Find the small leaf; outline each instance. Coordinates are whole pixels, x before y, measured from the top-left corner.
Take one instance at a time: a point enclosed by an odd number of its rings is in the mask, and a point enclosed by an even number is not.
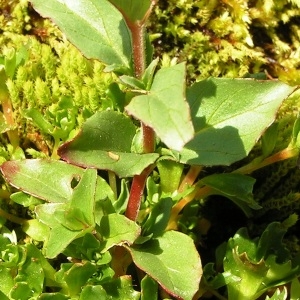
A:
[[[160,159],[157,164],[157,167],[159,171],[160,181],[160,185],[163,193],[172,193],[178,189],[182,175],[184,165],[172,160],[164,159]]]
[[[173,206],[173,202],[171,198],[163,198],[159,200],[159,201],[153,208],[148,218],[143,227],[143,235],[148,235],[152,234],[152,237],[156,237],[162,234],[167,226],[168,223],[170,218],[172,206]]]
[[[90,285],[86,285],[81,292],[79,300],[107,300],[107,294],[104,288],[100,285],[93,285],[95,286]]]
[[[135,264],[161,285],[161,287],[174,297],[187,300],[191,300],[195,294],[199,287],[199,284],[202,273],[202,269],[200,259],[197,251],[191,238],[179,232],[171,231],[166,231],[163,235],[156,239],[153,239],[141,245],[137,246],[127,247],[131,254]]]
[[[14,202],[19,204],[25,207],[35,206],[39,204],[41,204],[45,201],[42,200],[27,194],[23,192],[17,192],[12,194],[11,193],[10,199]]]
[[[126,108],[127,112],[153,129],[161,140],[171,149],[180,151],[185,144],[186,143],[193,138],[194,132],[193,126],[191,120],[189,107],[185,99],[185,64],[182,63],[177,65],[159,70],[155,76],[150,90],[148,95],[135,96]]]
[[[133,287],[132,280],[130,276],[121,276],[121,277],[109,281],[109,282],[102,284],[108,296],[106,299],[113,300],[119,300],[123,299],[134,300],[139,300],[140,298],[140,293],[134,290]]]
[[[223,174],[215,174],[205,177],[201,181],[202,183],[214,189],[214,193],[217,194],[222,195],[230,199],[240,207],[244,211],[247,216],[251,216],[251,210],[248,208],[256,209],[260,209],[261,207],[253,198],[252,192],[255,181],[252,177],[240,174],[230,173],[225,173]]]
[[[145,90],[146,87],[145,86],[143,82],[138,79],[137,78],[126,75],[122,75],[124,76],[120,76],[119,79],[122,83],[130,88],[136,89],[139,90]]]
[[[75,296],[81,292],[82,287],[87,281],[97,270],[97,266],[88,261],[83,261],[85,262],[74,264],[64,275],[64,279],[69,288],[68,290],[70,291],[71,296]]]
[[[39,221],[40,220],[35,219],[31,219],[22,224],[22,229],[26,234],[32,238],[37,241],[45,241],[46,237],[48,236],[50,232],[49,227]]]
[[[150,276],[147,275],[142,279],[141,284],[141,300],[156,300],[158,297],[158,286],[157,282],[153,280]]]
[[[196,133],[194,138],[186,144],[184,148],[180,153],[180,161],[184,163],[200,165],[229,165],[247,156],[251,149],[267,127],[271,125],[275,118],[276,113],[284,99],[285,99],[296,89],[278,81],[258,81],[250,79],[240,79],[211,78],[195,83],[187,92],[187,98],[191,108],[192,118]]]
[[[81,177],[84,171],[84,169],[66,163],[61,161],[54,160],[28,159],[29,160],[13,161],[8,161],[2,164],[0,168],[2,173],[7,181],[8,182],[15,187],[24,192],[44,200],[55,203],[63,203],[68,201],[73,192],[73,189],[71,185],[73,179],[77,177]]]
[[[122,67],[127,69],[131,69],[131,57],[132,53],[131,44],[131,38],[126,24],[122,17],[121,13],[108,1],[104,0],[82,0],[78,1],[68,0],[32,0],[33,7],[43,16],[51,18],[66,35],[71,42],[88,58],[98,59],[108,65],[113,65],[116,67]]]
[[[154,75],[157,65],[159,61],[159,59],[157,58],[151,62],[145,71],[142,77],[143,82],[146,87],[146,90],[150,90],[150,89],[152,85]]]
[[[104,242],[103,243],[103,248],[100,252],[105,252],[112,247],[116,245],[125,245],[123,244],[131,245],[137,238],[140,234],[141,230],[139,226],[134,222],[122,215],[116,214],[111,214],[102,217],[99,228],[99,233],[103,238]]]
[[[75,139],[62,145],[58,150],[58,154],[66,161],[73,164],[85,167],[95,168],[113,171],[120,177],[127,177],[139,174],[148,166],[156,161],[159,155],[155,153],[145,154],[130,153],[132,143],[136,130],[135,126],[129,118],[122,114],[114,111],[103,111],[97,113],[86,121],[83,126],[81,131]]]
[[[266,157],[272,154],[273,151],[275,147],[277,141],[278,131],[278,123],[274,123],[266,130],[261,139],[261,141],[263,156]]]

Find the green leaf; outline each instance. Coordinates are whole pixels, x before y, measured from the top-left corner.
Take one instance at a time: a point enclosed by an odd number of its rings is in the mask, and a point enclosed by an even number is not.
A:
[[[158,299],[158,284],[149,276],[147,275],[142,279],[141,284],[141,300],[154,300]]]
[[[146,69],[142,77],[142,80],[145,86],[146,86],[146,90],[150,90],[151,86],[152,86],[154,74],[158,64],[159,60],[157,57],[156,59],[152,61]]]
[[[163,198],[159,200],[159,201],[153,208],[148,218],[143,227],[143,235],[148,235],[152,234],[153,237],[157,237],[157,236],[161,235],[167,226],[171,215],[171,211],[173,204],[173,202],[171,198]]]
[[[85,167],[89,167],[113,171],[120,177],[126,177],[140,174],[146,167],[155,162],[158,157],[157,153],[141,154],[131,153],[131,146],[136,130],[135,126],[129,118],[122,114],[114,111],[103,111],[97,113],[86,121],[83,126],[81,131],[75,139],[62,145],[58,150],[58,154],[66,161],[73,164]]]
[[[70,208],[79,210],[81,212],[84,219],[83,221],[90,226],[92,226],[95,224],[94,211],[95,199],[95,195],[97,180],[97,171],[94,169],[87,169],[83,174],[78,184],[74,189],[72,196],[70,200]]]
[[[248,208],[256,209],[260,209],[261,207],[253,198],[252,192],[255,181],[252,177],[240,174],[230,173],[224,173],[222,174],[214,174],[201,179],[202,183],[214,189],[214,194],[218,194],[226,197],[230,199],[242,209],[247,216],[251,216],[251,210]]]
[[[0,168],[2,173],[7,181],[8,182],[15,187],[24,192],[49,202],[58,203],[63,203],[68,201],[73,192],[72,184],[73,180],[83,175],[84,169],[66,163],[61,161],[46,159],[43,160],[39,159],[27,159],[29,160],[13,161],[8,161],[2,164]]]
[[[193,126],[191,120],[189,107],[185,99],[185,64],[183,63],[177,65],[159,70],[155,76],[150,90],[148,95],[141,95],[133,98],[129,105],[126,106],[126,111],[131,115],[140,120],[153,129],[161,140],[171,149],[180,151],[187,142],[193,138],[194,132]]]
[[[28,283],[29,282],[16,282],[13,289],[11,291],[9,295],[11,300],[12,299],[25,300],[30,299],[33,295],[33,293]]]
[[[92,285],[88,285],[84,287],[80,295],[80,296],[79,300],[107,300],[107,294],[105,290],[101,285],[97,285],[93,286]]]
[[[22,224],[22,229],[26,234],[32,238],[37,241],[45,241],[46,237],[49,235],[50,231],[49,232],[49,227],[42,223],[36,219],[31,219]]]
[[[35,197],[34,197],[23,192],[18,192],[11,194],[10,199],[14,202],[19,204],[25,207],[32,207],[43,203],[44,201]]]
[[[111,214],[102,217],[98,231],[103,238],[103,242],[101,252],[103,253],[112,247],[116,245],[125,245],[123,244],[131,245],[137,238],[140,235],[141,231],[140,227],[134,222],[122,215],[116,214]]]
[[[141,21],[144,19],[145,15],[150,8],[151,6],[151,0],[129,0],[131,1],[125,0],[108,0],[116,6],[129,21],[133,23],[137,21]]]
[[[300,283],[298,279],[299,278],[294,278],[291,284],[290,296],[290,300],[295,300],[299,299],[300,291]]]
[[[34,7],[42,16],[51,18],[66,35],[69,40],[88,58],[98,59],[108,65],[113,65],[117,68],[122,68],[131,69],[131,57],[132,53],[130,33],[125,22],[122,17],[121,13],[107,0],[81,0],[75,2],[71,0],[51,0],[47,1],[39,0],[33,0],[32,3]]]
[[[280,223],[275,222],[268,225],[268,226],[259,239],[251,239],[246,229],[242,228],[228,241],[226,253],[224,260],[224,271],[231,274],[231,276],[239,277],[240,281],[227,284],[228,294],[228,298],[240,300],[245,299],[256,299],[266,291],[277,286],[283,285],[291,281],[297,276],[299,276],[299,263],[296,257],[295,261],[290,260],[290,254],[284,246],[281,241],[286,229],[283,228]]]
[[[80,293],[82,288],[86,283],[89,278],[97,271],[97,266],[88,261],[83,261],[83,262],[75,264],[64,274],[64,279],[69,288],[68,289],[70,292],[71,296],[74,296]]]
[[[130,88],[140,90],[145,90],[146,86],[145,88],[144,82],[134,77],[133,77],[126,75],[122,75],[124,76],[120,76],[119,79],[121,82],[121,83]]]
[[[73,192],[70,196],[69,203],[48,203],[36,206],[35,211],[38,220],[51,228],[49,235],[45,237],[44,249],[47,257],[52,258],[56,257],[60,253],[75,239],[93,230],[95,225],[94,215],[95,195],[97,178],[97,174],[96,170],[89,169],[85,170]]]
[[[179,232],[171,231],[166,231],[163,235],[156,239],[153,239],[141,245],[137,246],[127,247],[131,254],[134,262],[138,267],[160,284],[163,289],[173,296],[187,300],[191,300],[198,289],[200,280],[202,273],[202,269],[200,259],[197,251],[191,238]]]
[[[110,281],[102,285],[106,291],[108,295],[109,296],[105,299],[114,300],[126,299],[131,300],[139,300],[140,298],[140,293],[134,290],[133,287],[132,280],[130,276],[122,276],[118,278]]]
[[[0,266],[0,281],[1,279],[0,291],[6,295],[8,295],[10,290],[12,289],[14,285],[14,281],[11,272],[11,268],[6,268],[5,266],[1,265]],[[3,299],[5,299],[4,297]]]
[[[160,180],[160,185],[163,193],[172,193],[178,189],[180,183],[184,165],[172,160],[164,159],[162,159],[158,161],[157,166],[159,172]]]
[[[247,155],[264,131],[274,120],[277,111],[284,99],[296,89],[278,81],[258,81],[250,79],[238,79],[210,78],[196,83],[187,91],[187,98],[191,108],[192,119],[196,133],[194,138],[186,144],[184,148],[180,153],[180,161],[184,163],[204,165],[229,165],[247,156]]]
[[[274,123],[266,130],[261,139],[261,141],[263,156],[266,157],[272,154],[273,151],[275,147],[277,141],[278,131],[278,123]]]
[[[61,293],[44,293],[40,295],[38,299],[41,300],[66,300],[70,299],[69,297]]]

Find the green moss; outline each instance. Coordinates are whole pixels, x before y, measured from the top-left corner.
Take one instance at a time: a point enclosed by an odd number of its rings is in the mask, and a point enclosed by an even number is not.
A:
[[[190,80],[197,80],[210,76],[242,77],[249,73],[255,73],[267,70],[271,76],[280,78],[285,81],[295,84],[300,82],[299,70],[300,66],[299,37],[300,28],[299,21],[300,8],[299,1],[290,1],[286,0],[276,1],[269,1],[199,0],[171,0],[166,2],[159,0],[151,26],[151,30],[156,38],[156,54],[166,53],[171,57],[178,57],[179,61],[186,60],[188,64],[188,75]]]

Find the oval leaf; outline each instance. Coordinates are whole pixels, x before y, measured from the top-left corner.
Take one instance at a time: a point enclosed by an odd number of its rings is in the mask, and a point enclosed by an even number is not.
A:
[[[184,163],[204,165],[229,165],[236,161],[246,157],[266,128],[271,125],[275,118],[276,113],[284,99],[287,97],[296,89],[278,81],[258,81],[250,79],[235,79],[211,78],[194,84],[187,92],[187,98],[191,108],[193,122],[196,133],[194,138],[186,144],[184,148],[180,153],[181,156],[180,161]]]
[[[42,159],[27,159],[29,160],[13,161],[8,161],[2,164],[0,168],[2,173],[7,181],[8,182],[15,187],[24,192],[49,202],[58,203],[64,203],[68,201],[73,193],[72,182],[75,179],[82,176],[84,171],[83,169],[66,163],[61,161]]]
[[[194,130],[190,115],[190,110],[185,98],[185,64],[182,63],[177,65],[159,70],[154,78],[153,83],[148,95],[143,95],[135,97],[126,108],[127,112],[153,129],[161,140],[171,149],[180,151],[186,143],[193,138]]]
[[[166,231],[163,235],[156,239],[153,239],[139,246],[128,247],[134,262],[137,266],[158,282],[168,293],[177,298],[186,300],[193,299],[194,294],[197,292],[202,274],[202,269],[199,256],[192,239],[186,235],[175,231]]]
[[[100,223],[99,232],[103,239],[103,247],[101,251],[103,253],[112,247],[116,245],[120,245],[127,244],[131,245],[138,237],[140,235],[141,231],[140,227],[133,221],[129,220],[129,219],[122,215],[116,214],[108,214],[110,215],[103,216]]]
[[[135,126],[129,118],[122,114],[114,111],[103,111],[97,113],[86,121],[83,126],[81,131],[75,139],[61,146],[58,150],[58,154],[65,160],[73,164],[81,166],[114,171],[119,177],[126,177],[140,174],[146,167],[155,162],[158,157],[157,153],[149,154],[139,154],[130,152],[132,143],[136,130]]]
[[[43,16],[51,18],[66,35],[69,40],[88,58],[98,59],[108,65],[114,65],[117,67],[122,67],[127,69],[131,69],[131,56],[132,52],[131,43],[131,38],[126,24],[122,17],[121,13],[107,0],[82,0],[78,1],[68,0],[32,0],[33,7]]]

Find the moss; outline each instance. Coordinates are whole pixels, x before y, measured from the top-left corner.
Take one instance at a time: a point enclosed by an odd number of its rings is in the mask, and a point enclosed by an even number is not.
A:
[[[300,50],[299,1],[293,1],[283,0],[279,1],[215,0],[172,0],[165,2],[159,0],[151,26],[151,30],[156,38],[156,56],[166,52],[170,57],[177,57],[180,61],[187,60],[188,66],[188,76],[190,80],[197,80],[210,76],[242,77],[249,73],[254,73],[267,71],[271,76],[276,77],[293,84],[300,83]]]

